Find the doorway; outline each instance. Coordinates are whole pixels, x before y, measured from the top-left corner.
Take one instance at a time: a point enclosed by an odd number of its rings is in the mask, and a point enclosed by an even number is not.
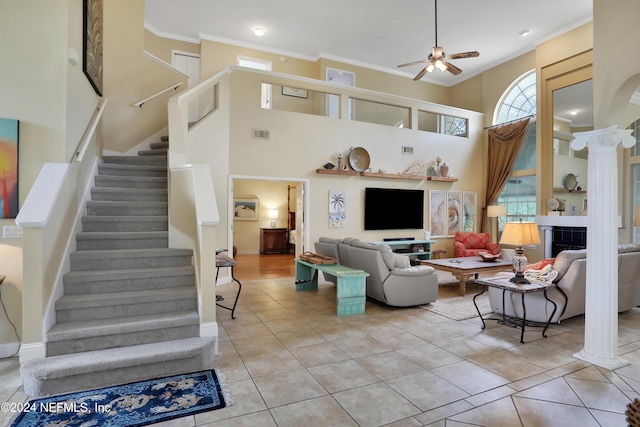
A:
[[[348,87],[355,87],[355,73],[352,72],[326,67],[326,81],[335,84]],[[327,117],[340,118],[340,98],[335,96],[327,96]],[[353,120],[353,100],[350,99],[348,103],[348,109],[347,116],[349,120]]]
[[[304,225],[308,222],[309,190],[309,179],[302,180],[298,178],[282,178],[247,176],[230,176],[229,184],[228,215],[228,248],[236,247],[238,254],[257,254],[261,252],[261,234],[286,233],[286,249],[281,252],[291,252],[297,257],[309,247],[309,240],[308,231]],[[252,201],[255,205],[256,213],[248,219],[242,218],[235,212],[245,200]]]

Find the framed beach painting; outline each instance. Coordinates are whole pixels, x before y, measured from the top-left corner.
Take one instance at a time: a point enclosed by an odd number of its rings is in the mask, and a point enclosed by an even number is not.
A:
[[[446,190],[430,190],[429,193],[430,221],[431,237],[446,237],[447,233],[447,209]]]
[[[259,199],[255,198],[250,198],[246,199],[234,199],[234,220],[253,221],[257,221],[259,217]]]
[[[334,228],[341,228],[345,227],[346,221],[346,198],[344,190],[329,190],[329,227]]]
[[[14,119],[0,118],[0,210],[1,218],[16,218],[18,211],[18,163],[19,125],[19,121]]]
[[[468,232],[475,232],[476,228],[477,202],[477,192],[468,192],[464,191],[463,194],[463,210],[464,214],[463,231]]]
[[[447,232],[448,236],[454,236],[456,232],[462,231],[463,216],[462,191],[449,191],[447,194]]]

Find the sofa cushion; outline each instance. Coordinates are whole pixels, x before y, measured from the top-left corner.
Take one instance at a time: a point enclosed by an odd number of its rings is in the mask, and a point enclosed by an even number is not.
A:
[[[352,246],[366,249],[375,250],[379,251],[381,254],[386,266],[390,270],[394,268],[395,264],[394,254],[389,245],[379,245],[366,242],[356,239],[354,239],[351,243]]]
[[[636,252],[640,251],[640,244],[636,243],[633,243],[629,244],[622,244],[618,246],[618,253],[620,254],[625,253]]]
[[[557,271],[558,275],[554,281],[554,282],[558,282],[562,278],[569,268],[572,262],[577,259],[582,259],[586,258],[586,249],[582,249],[580,250],[565,250],[559,253],[556,257],[555,261],[553,265],[553,269]]]
[[[342,239],[338,239],[326,237],[321,237],[317,240],[320,242],[326,243],[330,243],[337,244],[342,243]]]

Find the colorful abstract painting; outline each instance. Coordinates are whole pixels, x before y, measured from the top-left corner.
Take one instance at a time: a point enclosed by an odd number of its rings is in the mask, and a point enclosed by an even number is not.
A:
[[[18,211],[18,142],[19,124],[18,120],[0,118],[0,212],[2,218],[16,218]]]

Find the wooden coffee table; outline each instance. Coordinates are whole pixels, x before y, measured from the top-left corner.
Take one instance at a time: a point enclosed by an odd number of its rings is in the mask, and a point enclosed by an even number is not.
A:
[[[474,257],[446,258],[445,259],[423,260],[420,264],[430,266],[436,269],[450,272],[460,283],[460,295],[464,297],[466,290],[466,284],[472,278],[477,278],[477,275],[481,273],[512,270],[512,261],[500,259],[490,262],[485,262],[478,256]]]

